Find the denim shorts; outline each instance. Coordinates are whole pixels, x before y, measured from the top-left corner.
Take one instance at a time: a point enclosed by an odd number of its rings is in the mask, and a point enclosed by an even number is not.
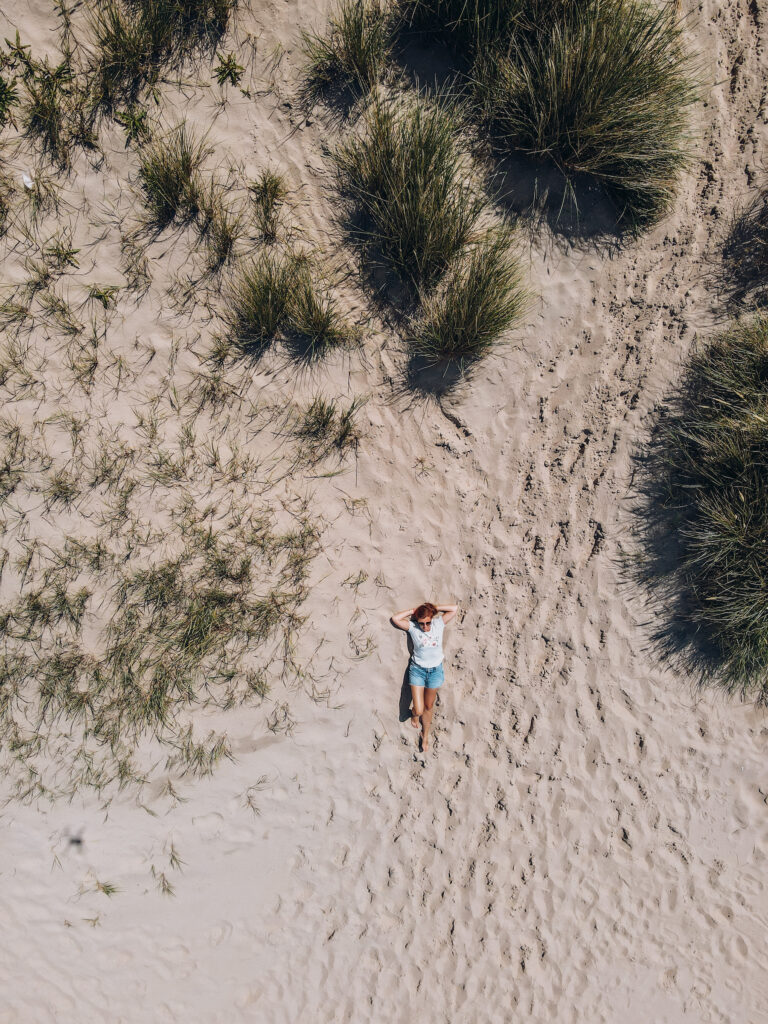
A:
[[[420,666],[411,659],[409,667],[409,685],[424,687],[431,689],[436,689],[440,687],[444,681],[444,673],[443,664],[431,668],[427,668]]]

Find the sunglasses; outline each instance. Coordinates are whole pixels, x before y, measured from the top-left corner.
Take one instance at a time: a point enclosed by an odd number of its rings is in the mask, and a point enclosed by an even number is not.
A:
[[[418,625],[423,626],[428,625],[432,622],[431,618],[430,620],[416,620]]]

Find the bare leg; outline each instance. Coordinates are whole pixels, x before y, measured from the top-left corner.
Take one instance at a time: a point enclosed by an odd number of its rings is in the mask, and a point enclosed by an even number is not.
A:
[[[425,688],[422,686],[415,686],[411,685],[412,701],[412,712],[411,723],[414,728],[419,728],[420,723],[420,719],[424,712],[425,701],[424,696]]]
[[[422,749],[425,753],[429,747],[429,733],[432,723],[434,708],[437,698],[437,689],[425,689],[424,696],[424,711],[421,717],[422,725],[422,733],[421,737],[422,745]]]

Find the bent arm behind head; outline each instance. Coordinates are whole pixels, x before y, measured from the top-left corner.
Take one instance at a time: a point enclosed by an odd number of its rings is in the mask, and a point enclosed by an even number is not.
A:
[[[436,607],[439,612],[443,613],[443,620],[444,624],[450,622],[456,615],[458,611],[458,605],[454,604],[438,604]]]
[[[410,620],[415,610],[413,607],[393,614],[390,620],[393,625],[405,631],[409,629]]]

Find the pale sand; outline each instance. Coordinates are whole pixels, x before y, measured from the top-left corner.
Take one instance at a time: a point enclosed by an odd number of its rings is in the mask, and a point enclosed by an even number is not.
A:
[[[179,785],[186,801],[172,809],[151,791],[144,810],[129,799],[114,801],[106,818],[92,799],[42,808],[7,805],[0,816],[0,1022],[265,1022],[530,1022],[760,1024],[768,1020],[765,867],[768,838],[765,715],[746,705],[695,694],[689,681],[661,668],[648,647],[649,617],[643,595],[620,583],[616,557],[628,538],[629,455],[694,339],[717,324],[717,299],[706,277],[722,225],[759,167],[766,142],[765,81],[768,17],[752,2],[687,2],[690,41],[701,51],[711,88],[699,113],[699,154],[672,214],[644,239],[613,255],[563,247],[542,230],[531,243],[532,279],[541,297],[507,359],[487,361],[464,396],[445,404],[450,416],[391,395],[401,359],[386,333],[366,335],[366,358],[319,373],[339,393],[371,393],[359,459],[344,475],[317,483],[318,505],[332,524],[316,567],[305,654],[325,637],[315,668],[334,688],[326,704],[276,689],[296,721],[291,735],[266,730],[264,709],[222,715],[239,757],[207,781]],[[321,5],[286,2],[241,17],[262,62],[277,40],[288,50],[272,78],[265,71],[255,102],[232,96],[211,135],[252,173],[271,160],[302,187],[300,221],[321,239],[331,224],[323,143],[330,135],[319,114],[306,127],[296,112],[297,25],[322,24]],[[387,614],[427,596],[460,602],[463,614],[447,630],[447,673],[427,764],[417,755],[414,731],[397,716],[406,646]],[[115,204],[116,181],[136,167],[117,130],[106,142],[108,167],[79,177],[76,187]],[[53,23],[43,2],[23,5],[10,20],[35,47],[42,46]],[[172,900],[157,893],[149,868],[166,869],[171,840],[185,863]],[[168,339],[145,311],[124,332]],[[212,107],[196,100],[187,115],[207,126]],[[97,878],[122,890],[111,898],[88,890]],[[341,582],[363,569],[369,577],[356,591]],[[370,636],[374,654],[355,661],[354,650]],[[244,793],[256,784],[257,817],[245,806]],[[368,501],[349,515],[343,497]]]

